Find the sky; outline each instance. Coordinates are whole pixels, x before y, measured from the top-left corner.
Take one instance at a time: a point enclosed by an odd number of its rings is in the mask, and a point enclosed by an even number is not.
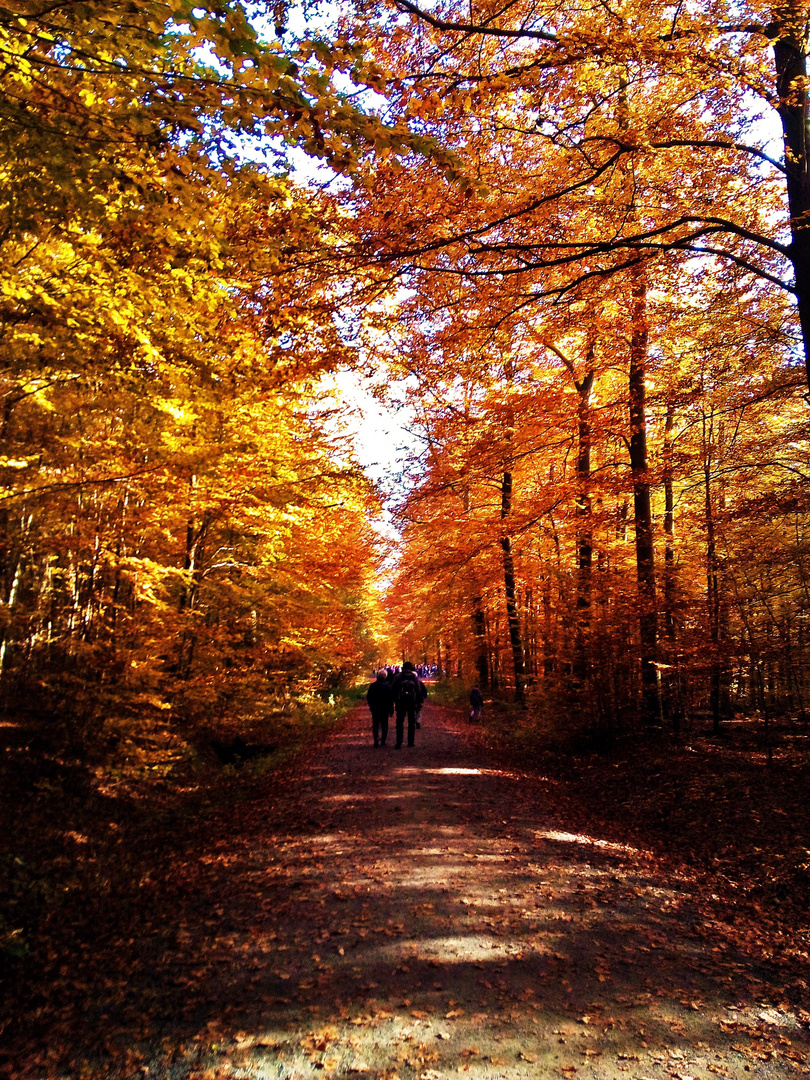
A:
[[[341,420],[341,428],[352,436],[358,460],[366,474],[387,493],[399,487],[409,453],[417,447],[417,441],[407,428],[413,417],[406,407],[386,407],[373,396],[371,381],[356,371],[343,371],[331,376],[327,389],[337,402],[341,402],[348,408]]]

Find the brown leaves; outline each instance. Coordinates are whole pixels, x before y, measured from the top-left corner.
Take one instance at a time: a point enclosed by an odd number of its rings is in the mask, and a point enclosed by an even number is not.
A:
[[[338,1038],[338,1029],[333,1026],[327,1026],[306,1036],[300,1043],[301,1047],[306,1050],[312,1052],[322,1052],[326,1050],[330,1044]]]

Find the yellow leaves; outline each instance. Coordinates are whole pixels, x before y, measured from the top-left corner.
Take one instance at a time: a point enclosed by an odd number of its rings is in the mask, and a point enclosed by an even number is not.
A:
[[[19,459],[11,459],[4,455],[0,457],[0,468],[22,469],[27,467],[35,462],[37,458]]]
[[[406,116],[414,118],[423,119],[441,118],[444,114],[446,106],[444,98],[435,91],[420,99],[412,98],[408,103]]]
[[[19,281],[14,281],[7,278],[0,281],[0,291],[5,296],[15,300],[30,301],[34,295],[34,291],[32,287]]]

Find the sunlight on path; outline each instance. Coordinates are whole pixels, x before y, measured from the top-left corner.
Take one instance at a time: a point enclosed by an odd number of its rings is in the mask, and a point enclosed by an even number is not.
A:
[[[575,1080],[708,1080],[712,1077],[769,1080],[809,1075],[807,1029],[787,1001],[779,964],[744,927],[729,927],[715,905],[628,843],[568,829],[552,781],[494,767],[457,717],[428,706],[416,748],[374,750],[362,709],[295,772],[267,778],[266,798],[234,805],[234,822],[161,882],[142,930],[114,943],[126,984],[113,973],[83,968],[79,1009],[71,1004],[54,1021],[53,1042],[72,1046],[81,1070],[35,1067],[14,1076],[50,1080],[73,1077],[152,1080],[447,1080],[571,1078]],[[82,1045],[82,1030],[107,1030],[105,1044]],[[121,1066],[128,1057],[150,1065]]]
[[[768,962],[718,937],[681,884],[664,879],[650,857],[629,845],[570,832],[549,817],[551,782],[490,767],[467,742],[465,728],[437,709],[428,709],[416,748],[373,750],[363,715],[310,762],[297,797],[308,824],[288,831],[259,873],[263,875],[268,935],[259,946],[267,962],[263,991],[275,981],[276,993],[242,1022],[230,1068],[237,1074],[280,1079],[333,1076],[437,1079],[450,1076],[611,1078],[780,1077],[806,1073],[803,1029],[769,984]]]

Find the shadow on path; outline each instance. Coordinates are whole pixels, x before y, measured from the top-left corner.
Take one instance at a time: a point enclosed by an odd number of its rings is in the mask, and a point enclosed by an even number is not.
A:
[[[9,1026],[15,1044],[12,1076],[252,1077],[279,1080],[315,1077],[560,1077],[594,1078],[785,1077],[808,1074],[806,1032],[784,999],[777,965],[741,934],[731,942],[683,882],[668,880],[650,856],[630,847],[570,832],[554,811],[553,782],[495,769],[469,739],[467,726],[440,708],[427,706],[416,748],[374,750],[362,710],[301,767],[300,775],[270,782],[267,801],[242,805],[231,830],[162,880],[147,882],[142,920],[104,948],[117,959],[116,970],[99,970],[90,932],[69,972],[61,971],[61,1001],[33,1002],[29,1040],[24,1019]]]

